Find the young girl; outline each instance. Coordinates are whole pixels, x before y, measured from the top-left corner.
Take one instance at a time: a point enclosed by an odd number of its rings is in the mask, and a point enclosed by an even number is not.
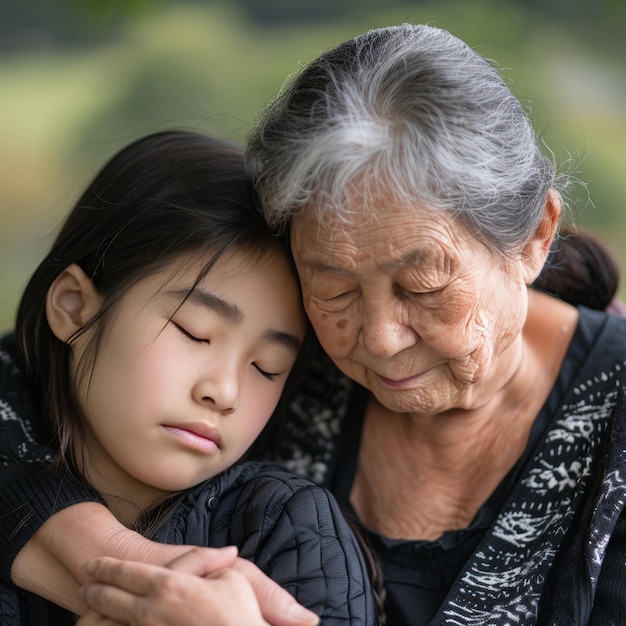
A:
[[[240,555],[251,560],[321,617],[324,624],[372,624],[374,613],[366,568],[357,544],[332,497],[315,485],[273,466],[252,462],[236,464],[268,423],[305,339],[305,321],[295,276],[284,247],[265,224],[244,167],[240,147],[195,133],[161,132],[135,142],[112,158],[78,201],[49,252],[30,280],[19,306],[14,334],[3,339],[2,398],[11,384],[20,398],[27,393],[47,416],[47,433],[30,433],[33,447],[46,440],[56,452],[50,468],[64,476],[63,490],[80,480],[94,489],[94,499],[102,498],[120,521],[161,542],[215,546],[238,545]],[[60,610],[31,594],[7,592],[0,599],[0,623],[62,623]],[[16,525],[40,497],[34,492],[32,503],[3,512]],[[12,487],[8,486],[2,501],[10,500]]]

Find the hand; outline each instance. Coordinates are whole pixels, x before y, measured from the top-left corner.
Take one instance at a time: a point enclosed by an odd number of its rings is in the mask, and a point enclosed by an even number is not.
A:
[[[316,615],[300,606],[288,593],[268,578],[250,562],[237,558],[235,548],[215,549],[195,548],[171,562],[166,568],[106,558],[98,559],[89,565],[89,573],[96,581],[82,587],[81,598],[93,609],[116,622],[83,622],[81,626],[92,624],[129,624],[133,625],[151,624],[165,626],[184,624],[192,626],[314,626],[320,621]]]

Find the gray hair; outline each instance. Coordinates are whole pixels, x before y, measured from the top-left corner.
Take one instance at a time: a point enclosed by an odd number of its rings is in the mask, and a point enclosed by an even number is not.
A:
[[[321,219],[329,210],[340,220],[350,220],[348,194],[359,188],[363,204],[376,215],[377,208],[366,202],[372,191],[384,189],[394,200],[452,211],[475,236],[504,252],[516,249],[528,241],[540,223],[549,188],[560,191],[567,181],[556,174],[554,163],[542,154],[526,111],[493,66],[465,43],[444,30],[424,25],[405,24],[368,31],[322,54],[298,72],[283,93],[264,111],[249,138],[247,161],[263,203],[266,219],[271,225],[284,227],[302,208],[318,211]]]

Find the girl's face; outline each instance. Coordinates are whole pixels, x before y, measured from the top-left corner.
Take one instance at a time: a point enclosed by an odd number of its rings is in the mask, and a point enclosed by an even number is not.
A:
[[[144,508],[166,493],[188,488],[218,474],[238,460],[262,430],[276,406],[306,331],[299,292],[285,258],[275,250],[253,258],[236,251],[223,255],[181,306],[182,301],[207,259],[183,259],[181,263],[149,276],[129,289],[108,319],[92,372],[77,376],[80,405],[86,418],[85,475],[101,493],[117,495]],[[81,338],[73,344],[79,352],[88,339]],[[73,363],[80,363],[78,351]]]

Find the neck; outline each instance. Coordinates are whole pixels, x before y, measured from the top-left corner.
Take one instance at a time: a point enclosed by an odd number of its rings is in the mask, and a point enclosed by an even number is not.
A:
[[[119,467],[107,454],[88,427],[85,431],[85,437],[79,449],[83,451],[79,460],[78,466],[87,483],[100,494],[113,514],[124,526],[131,528],[139,517],[157,503],[173,493],[155,488],[139,480]]]
[[[170,493],[164,493],[160,490],[148,493],[144,492],[140,494],[135,490],[115,479],[109,480],[101,475],[94,478],[89,477],[89,482],[100,494],[115,517],[126,527],[133,528],[136,522],[142,515]]]

